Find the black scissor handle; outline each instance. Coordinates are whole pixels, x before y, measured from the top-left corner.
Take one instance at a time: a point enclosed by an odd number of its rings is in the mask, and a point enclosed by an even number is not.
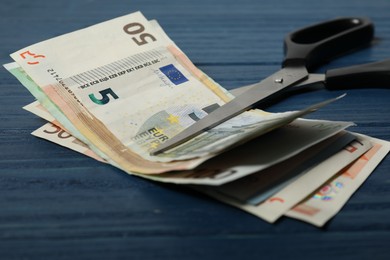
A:
[[[287,35],[284,42],[285,58],[283,62],[283,67],[294,66],[305,66],[309,72],[313,70],[320,65],[336,57],[361,47],[370,43],[374,34],[374,26],[368,18],[348,17],[344,17],[317,24],[298,30]]]
[[[390,88],[390,59],[380,61],[371,63],[370,63],[346,67],[329,70],[326,73],[325,81],[327,89],[340,89],[363,88],[371,87],[376,88]]]

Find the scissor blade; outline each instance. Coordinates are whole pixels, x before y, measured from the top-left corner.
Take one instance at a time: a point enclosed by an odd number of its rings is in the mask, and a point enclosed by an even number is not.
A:
[[[151,155],[156,155],[171,149],[212,128],[241,113],[247,110],[262,101],[281,93],[281,91],[293,86],[293,85],[301,80],[305,79],[309,75],[305,67],[288,67],[280,70],[257,84],[248,90],[222,106],[213,111],[209,114],[164,143],[160,145],[157,149],[151,152]]]
[[[325,75],[323,74],[314,74],[310,73],[308,77],[304,80],[296,84],[294,84],[293,88],[289,88],[291,91],[304,89],[309,88],[310,88],[315,85],[322,85],[322,88],[325,81]],[[247,91],[251,88],[260,83],[259,81],[258,83],[256,83],[239,87],[229,90],[230,93],[237,97],[238,96]]]

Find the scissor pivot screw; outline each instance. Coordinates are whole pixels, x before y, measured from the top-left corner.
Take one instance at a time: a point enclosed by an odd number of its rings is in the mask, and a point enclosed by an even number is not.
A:
[[[283,78],[277,78],[279,79],[275,79],[274,82],[277,83],[283,83]]]

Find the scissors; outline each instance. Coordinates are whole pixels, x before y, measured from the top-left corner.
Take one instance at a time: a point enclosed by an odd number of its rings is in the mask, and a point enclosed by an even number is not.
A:
[[[328,89],[341,89],[360,88],[369,86],[382,87],[390,87],[390,59],[383,61],[330,70],[323,74],[314,74],[310,73],[322,64],[332,59],[365,46],[369,45],[374,35],[374,24],[366,17],[342,17],[303,28],[289,34],[284,38],[284,47],[285,57],[282,63],[282,69],[271,75],[258,83],[247,87],[237,96],[227,103],[219,107],[178,134],[160,145],[157,149],[151,152],[151,155],[156,155],[173,148],[243,112],[254,107],[259,107],[294,90],[320,83]]]

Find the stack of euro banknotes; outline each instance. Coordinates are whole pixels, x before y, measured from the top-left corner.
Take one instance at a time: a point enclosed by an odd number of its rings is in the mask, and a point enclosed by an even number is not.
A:
[[[139,11],[31,45],[11,54],[15,62],[4,65],[37,100],[23,108],[49,121],[32,134],[116,167],[127,173],[156,181],[184,185],[241,209],[272,223],[283,216],[299,219],[320,227],[338,212],[389,151],[390,143],[385,141],[346,131],[354,123],[348,122],[301,119],[305,114],[310,113],[338,99],[328,100],[301,110],[278,113],[271,113],[257,109],[247,111],[171,150],[155,156],[150,153],[164,142],[226,102],[234,98],[233,94],[222,87],[194,65],[166,34],[155,20],[148,21]]]

